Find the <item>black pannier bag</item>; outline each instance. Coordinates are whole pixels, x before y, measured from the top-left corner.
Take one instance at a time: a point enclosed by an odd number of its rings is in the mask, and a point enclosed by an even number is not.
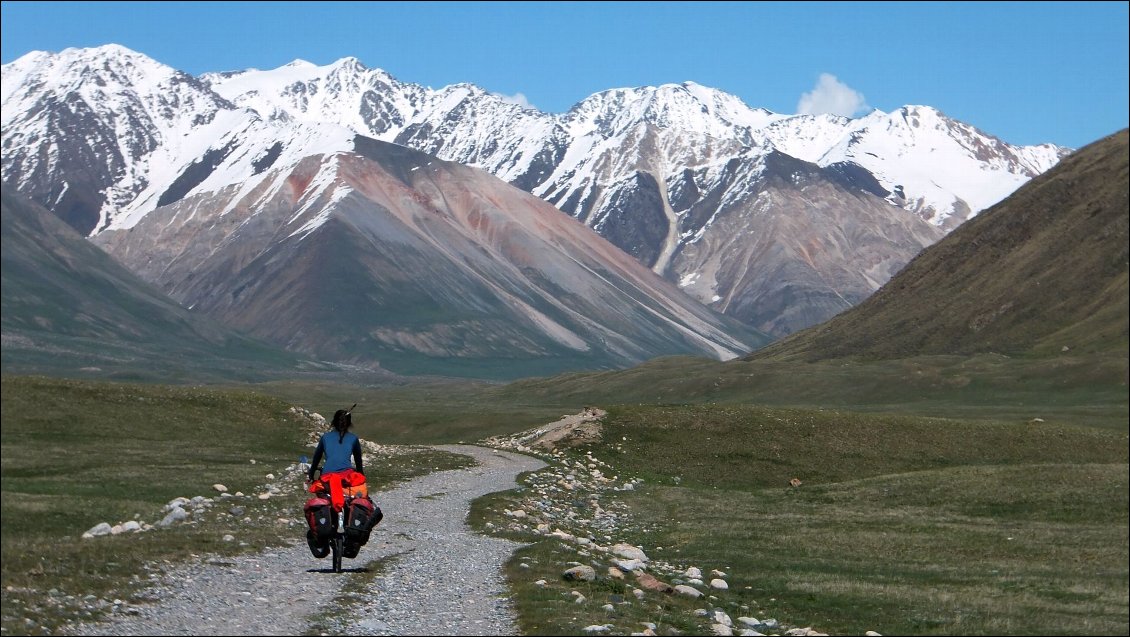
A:
[[[359,546],[364,544],[368,541],[371,530],[380,522],[383,517],[381,510],[369,497],[359,497],[353,499],[349,506],[347,522],[345,529],[346,540]]]
[[[330,499],[316,497],[308,500],[304,507],[305,518],[313,535],[322,543],[331,539],[335,530]]]

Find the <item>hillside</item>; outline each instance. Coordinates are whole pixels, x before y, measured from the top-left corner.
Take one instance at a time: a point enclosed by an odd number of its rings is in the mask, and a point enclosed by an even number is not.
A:
[[[256,189],[267,171],[291,168],[311,156],[354,149],[353,137],[389,142],[484,171],[569,215],[703,305],[778,339],[826,320],[870,296],[926,246],[1057,163],[1070,149],[1053,145],[1015,146],[926,105],[907,105],[889,113],[875,111],[856,119],[831,115],[783,114],[749,106],[733,95],[692,82],[600,91],[558,115],[523,107],[468,83],[433,89],[400,81],[351,57],[322,67],[298,60],[277,69],[207,73],[198,78],[117,44],[30,55],[4,65],[2,179],[88,236],[128,229],[170,205],[179,205],[184,216],[214,213],[231,220],[226,203],[217,211],[205,206]],[[482,321],[470,328],[461,319],[456,338],[515,340]],[[520,373],[543,373],[553,367],[537,364]],[[520,337],[523,349],[542,346]],[[756,343],[745,343],[737,352],[751,352]],[[168,291],[169,283],[142,276]],[[684,346],[655,353],[684,353]],[[294,343],[308,352],[318,344]]]
[[[2,357],[4,373],[38,373],[194,380],[260,378],[321,367],[294,354],[259,343],[179,306],[158,289],[142,281],[47,210],[4,186],[2,190],[2,278]]]
[[[395,145],[356,136],[333,153],[308,155],[293,165],[277,165],[236,188],[195,195],[156,209],[128,229],[109,229],[92,239],[127,267],[183,305],[249,335],[310,357],[405,374],[432,374],[504,379],[576,369],[604,369],[629,366],[659,355],[682,353],[731,359],[766,342],[768,337],[701,305],[583,225],[540,200],[484,172]]]
[[[873,296],[839,316],[747,356],[746,360],[894,359],[920,355],[995,353],[1013,355],[1127,353],[1128,333],[1128,135],[1125,129],[1085,147],[921,253]]]

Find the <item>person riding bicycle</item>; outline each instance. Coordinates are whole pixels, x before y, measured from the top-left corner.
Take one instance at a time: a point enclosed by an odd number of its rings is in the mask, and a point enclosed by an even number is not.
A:
[[[340,487],[345,486],[357,487],[365,483],[362,449],[359,438],[348,430],[352,427],[351,412],[347,410],[336,410],[332,422],[332,429],[321,436],[308,472],[309,482],[316,484],[312,491],[319,486],[314,478],[320,463],[324,456],[325,461],[319,481],[329,488],[336,484],[338,488],[330,488],[331,498],[335,509],[340,510],[343,504],[343,493]]]
[[[348,410],[337,410],[332,421],[332,430],[321,436],[308,472],[309,490],[314,496],[304,505],[304,514],[310,527],[307,531],[307,541],[313,557],[322,558],[332,552],[334,571],[340,572],[342,557],[355,558],[361,546],[368,542],[370,532],[383,517],[383,513],[368,496],[361,445],[358,437],[349,431],[352,425],[351,412],[354,406]],[[320,478],[314,478],[324,457],[325,461]]]

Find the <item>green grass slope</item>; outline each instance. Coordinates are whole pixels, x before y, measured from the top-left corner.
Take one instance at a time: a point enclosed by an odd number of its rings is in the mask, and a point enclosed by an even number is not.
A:
[[[891,359],[922,355],[993,353],[1048,356],[1062,353],[1115,353],[1125,357],[1128,351],[1128,244],[1130,221],[1128,202],[1128,131],[1124,130],[1082,148],[999,203],[975,217],[926,250],[866,301],[830,320],[749,355],[751,360]]]
[[[144,592],[155,565],[258,550],[304,539],[302,505],[306,498],[301,473],[286,481],[283,470],[314,451],[307,421],[290,409],[291,403],[247,390],[153,385],[4,375],[0,389],[0,442],[3,452],[0,468],[0,589],[3,635],[64,634],[72,621],[97,619],[111,612],[110,600],[121,599],[132,605],[147,603]],[[366,455],[366,474],[376,489],[434,470],[467,466],[467,458],[428,449],[402,448],[389,457]],[[228,485],[230,494],[242,491],[247,496],[220,500],[205,514],[193,514],[191,522],[141,532],[81,539],[83,533],[102,521],[112,525],[133,519],[153,525],[165,515],[164,505],[175,497],[218,497],[214,483]],[[267,475],[278,475],[279,491],[267,500],[256,498],[272,480]],[[293,577],[306,576],[311,565],[297,565]],[[228,513],[235,504],[246,510],[240,517]],[[239,541],[224,541],[225,534],[232,534]]]
[[[153,286],[142,281],[49,212],[4,186],[0,193],[2,227],[0,233],[2,331],[3,335],[2,362],[5,373],[42,373],[75,376],[111,376],[123,379],[154,379],[193,382],[206,380],[264,378],[276,372],[318,368],[298,355],[248,339],[182,307]]]
[[[631,599],[628,585],[603,574],[609,559],[596,551],[563,558],[557,538],[517,536],[529,543],[507,567],[521,623],[532,634],[576,634],[585,625],[611,623],[626,633],[642,621],[662,622],[660,635],[698,608],[720,608],[732,617],[774,618],[791,626],[810,626],[825,634],[859,635],[871,629],[885,635],[1125,635],[1128,606],[1127,503],[1129,499],[1127,433],[1086,427],[865,415],[833,411],[702,405],[612,407],[603,423],[603,440],[571,451],[569,467],[588,462],[586,454],[612,465],[603,473],[641,481],[633,491],[605,492],[598,502],[604,510],[623,511],[618,539],[642,547],[652,560],[725,572],[728,590],[710,590],[710,600],[679,604],[677,599],[653,598],[646,604],[617,605],[616,597]],[[588,600],[564,603],[533,583],[540,577],[554,583],[568,558],[596,564],[598,580],[581,587]],[[524,493],[489,497],[476,511],[517,509]],[[590,514],[583,493],[568,492],[564,499],[582,503],[578,520]],[[604,541],[603,530],[566,528]],[[495,528],[508,527],[504,515]]]

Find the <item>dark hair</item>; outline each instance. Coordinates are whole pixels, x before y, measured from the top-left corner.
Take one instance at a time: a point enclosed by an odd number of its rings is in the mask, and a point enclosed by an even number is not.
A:
[[[337,410],[333,416],[332,425],[333,429],[339,433],[339,442],[343,441],[345,434],[352,425],[351,418],[351,412],[344,410]]]

